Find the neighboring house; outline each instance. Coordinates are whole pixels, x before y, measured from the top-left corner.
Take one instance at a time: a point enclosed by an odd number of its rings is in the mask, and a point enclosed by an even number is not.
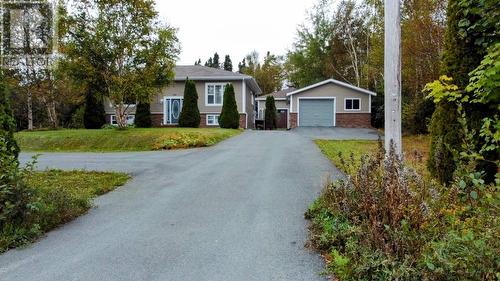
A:
[[[276,107],[287,112],[288,117],[287,128],[306,127],[338,127],[367,128],[371,128],[371,110],[372,96],[376,96],[376,93],[342,82],[333,79],[329,79],[307,87],[299,89],[288,89],[278,92],[270,94],[274,96],[276,100]],[[258,105],[258,117],[263,119],[263,113],[265,109],[265,96],[257,97]]]
[[[178,123],[183,103],[183,98],[186,78],[188,78],[196,83],[196,87],[198,94],[198,105],[201,117],[200,127],[219,127],[218,120],[222,108],[224,88],[229,83],[234,86],[236,102],[240,116],[240,128],[252,129],[254,125],[254,118],[256,114],[254,111],[255,106],[255,96],[262,93],[254,78],[250,76],[228,71],[202,66],[177,66],[174,68],[175,74],[174,81],[151,100],[151,109],[153,124],[155,127],[166,126],[176,126]],[[105,102],[105,110],[108,123],[116,124],[115,112],[113,107],[109,100]],[[133,123],[135,112],[135,105],[130,105],[128,111],[129,119],[129,123]]]

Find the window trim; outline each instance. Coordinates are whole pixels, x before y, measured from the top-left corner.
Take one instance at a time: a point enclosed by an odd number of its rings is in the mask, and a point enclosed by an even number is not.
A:
[[[361,111],[362,109],[362,103],[361,98],[345,98],[344,101],[344,111]],[[347,102],[348,100],[355,101],[353,100],[358,100],[359,102],[359,107],[358,109],[354,109],[354,103],[352,104],[353,108],[351,109],[347,109]]]
[[[227,83],[219,82],[217,83],[205,83],[205,106],[222,106],[223,104],[224,93],[226,85],[231,83]],[[214,86],[214,90],[215,88],[215,86],[222,86],[222,92],[221,103],[219,104],[215,103],[215,89],[214,92],[214,104],[209,104],[208,101],[208,90],[209,86]]]
[[[209,126],[220,126],[219,122],[220,114],[207,114],[206,117],[206,125]],[[209,117],[214,117],[214,123],[216,120],[216,123],[212,124],[209,123]],[[216,117],[218,118],[215,118]]]

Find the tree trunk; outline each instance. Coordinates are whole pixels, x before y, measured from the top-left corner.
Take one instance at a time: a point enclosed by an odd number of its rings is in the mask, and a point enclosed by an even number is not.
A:
[[[123,102],[118,103],[120,104],[115,105],[115,113],[117,125],[119,129],[123,129],[127,127],[127,117],[125,105],[124,106]]]
[[[28,130],[32,131],[33,129],[33,111],[32,98],[32,94],[30,90],[28,90],[27,107],[28,113],[27,111],[28,125]]]
[[[49,121],[50,122],[52,127],[55,128],[59,127],[58,126],[58,119],[56,109],[56,105],[54,101],[53,100],[47,103],[47,110]]]

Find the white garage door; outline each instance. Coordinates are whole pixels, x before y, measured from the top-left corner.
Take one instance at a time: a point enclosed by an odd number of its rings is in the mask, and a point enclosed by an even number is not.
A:
[[[299,126],[304,127],[331,127],[335,126],[335,99],[301,99],[299,103]]]

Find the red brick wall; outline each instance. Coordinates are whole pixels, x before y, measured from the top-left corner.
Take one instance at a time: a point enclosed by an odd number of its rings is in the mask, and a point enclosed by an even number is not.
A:
[[[346,128],[371,128],[371,113],[336,113],[336,126]],[[290,113],[290,128],[296,128],[298,123],[298,113]]]
[[[296,113],[290,113],[290,128],[292,128],[292,129],[297,127],[298,122],[297,117],[298,119],[298,114]]]
[[[337,113],[336,118],[336,123],[337,127],[352,128],[371,128],[371,114],[369,113]]]
[[[151,119],[152,117],[152,121],[153,127],[161,127],[163,123],[163,114],[152,114]]]

